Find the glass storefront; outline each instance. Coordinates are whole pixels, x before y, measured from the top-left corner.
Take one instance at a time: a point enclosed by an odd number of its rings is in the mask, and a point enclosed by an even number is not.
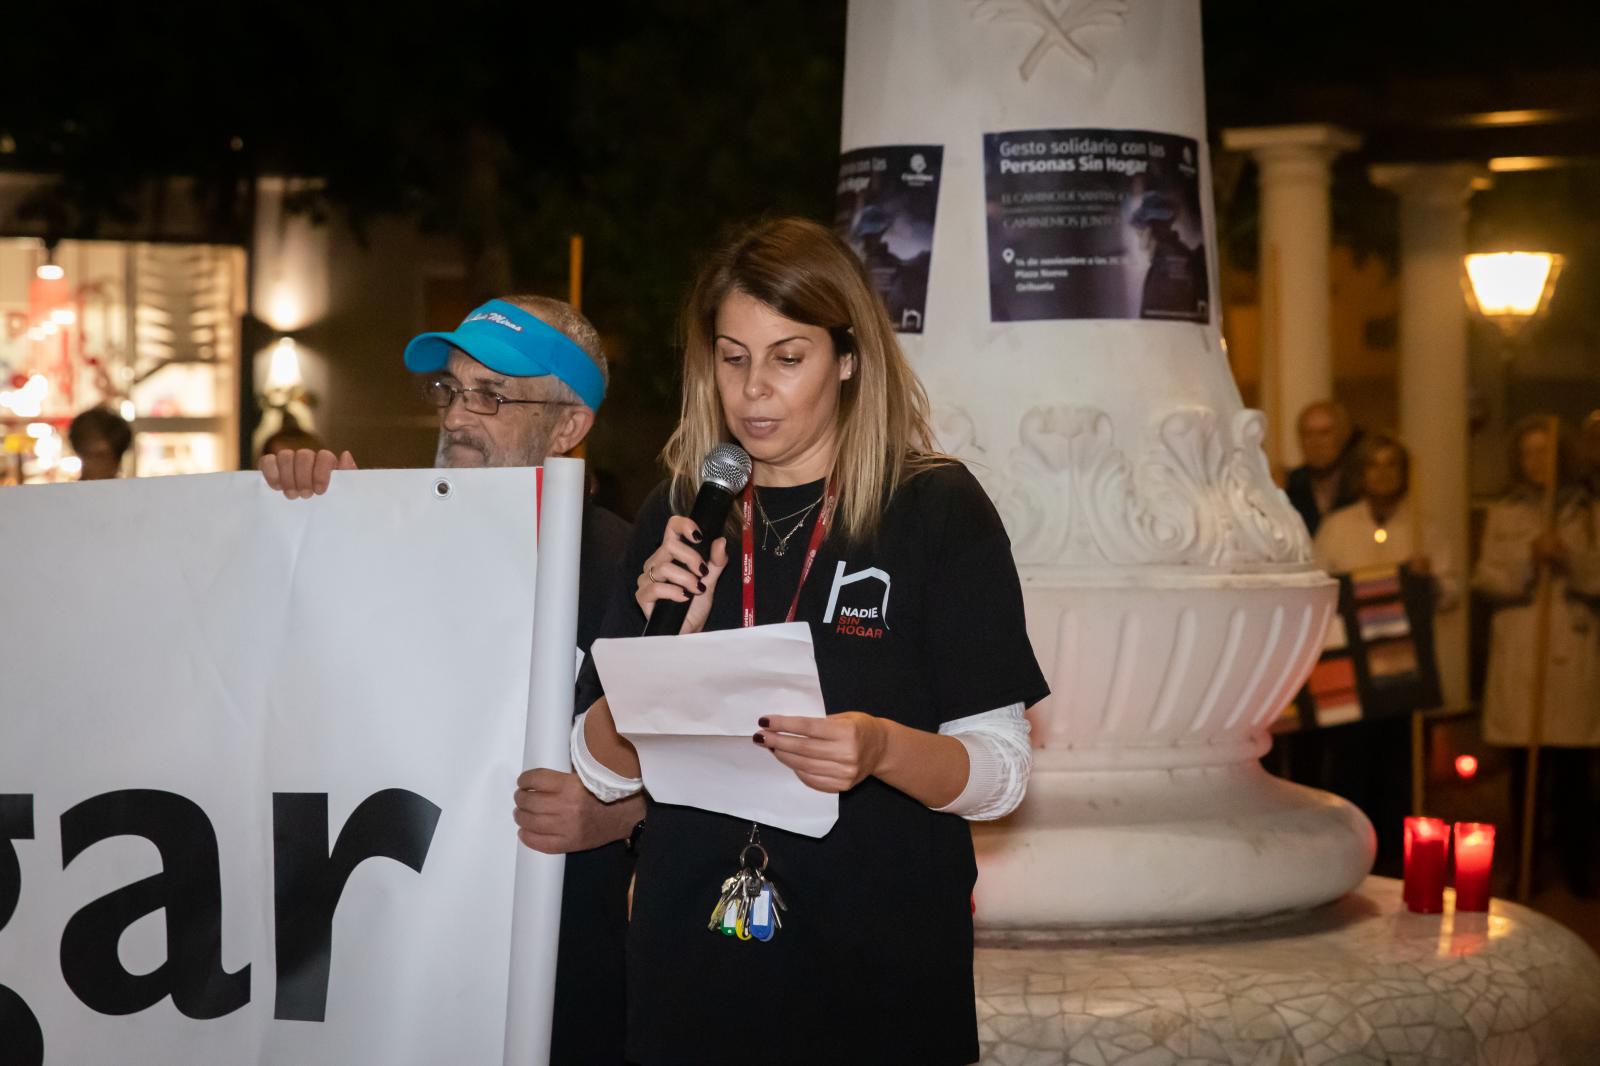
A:
[[[130,422],[135,440],[122,465],[126,476],[154,476],[232,470],[236,459],[241,319],[245,309],[245,257],[241,248],[218,245],[62,240],[51,252],[36,238],[0,238],[0,484],[74,480],[80,468],[66,437],[73,416],[91,407],[105,406]]]

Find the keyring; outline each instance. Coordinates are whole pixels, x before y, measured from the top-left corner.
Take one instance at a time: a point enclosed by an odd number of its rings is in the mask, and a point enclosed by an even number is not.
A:
[[[763,874],[768,862],[768,856],[763,846],[755,842],[750,842],[741,850],[740,859],[740,866],[748,869],[751,865],[745,856],[753,849],[760,853],[760,864],[754,867],[756,874]]]

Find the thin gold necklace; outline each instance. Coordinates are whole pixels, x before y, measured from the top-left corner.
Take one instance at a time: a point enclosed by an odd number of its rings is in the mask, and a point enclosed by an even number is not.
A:
[[[777,520],[781,522],[798,516],[798,520],[787,534],[779,534],[772,519],[768,517],[762,505],[759,492],[755,493],[756,505],[764,525],[761,549],[766,551],[767,543],[767,536],[769,532],[778,539],[772,554],[779,557],[784,555],[789,542],[805,523],[811,511],[819,505],[826,494],[824,489],[824,493],[805,507]]]

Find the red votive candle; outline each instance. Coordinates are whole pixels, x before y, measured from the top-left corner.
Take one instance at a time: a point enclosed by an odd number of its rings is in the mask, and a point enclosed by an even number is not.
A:
[[[1455,907],[1457,911],[1478,912],[1487,911],[1490,897],[1490,880],[1495,834],[1495,825],[1482,823],[1457,822],[1454,827],[1455,885],[1456,892]]]
[[[1442,820],[1414,816],[1403,818],[1403,867],[1405,871],[1403,886],[1403,898],[1408,908],[1412,905],[1413,876],[1410,871],[1413,840],[1421,823],[1428,823],[1429,827],[1427,832],[1431,832],[1436,828],[1440,834],[1448,833]]]
[[[1408,909],[1417,913],[1440,913],[1443,909],[1443,893],[1446,871],[1446,855],[1450,831],[1442,819],[1421,817],[1406,817],[1404,824],[1404,877],[1403,896]]]

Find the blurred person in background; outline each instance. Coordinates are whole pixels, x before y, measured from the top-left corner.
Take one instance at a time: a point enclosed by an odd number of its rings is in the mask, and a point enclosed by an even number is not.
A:
[[[72,420],[68,432],[68,437],[73,451],[82,463],[79,480],[84,481],[113,479],[121,476],[123,458],[133,442],[133,432],[128,422],[117,413],[106,407],[95,407],[83,411]]]
[[[1308,532],[1315,537],[1323,515],[1355,502],[1360,493],[1354,468],[1356,451],[1361,435],[1353,426],[1347,410],[1335,400],[1320,400],[1309,405],[1298,415],[1297,426],[1303,463],[1289,472],[1284,487],[1291,503],[1304,519]]]
[[[1583,423],[1580,433],[1579,446],[1580,475],[1584,488],[1593,496],[1600,500],[1600,408],[1590,412]]]
[[[281,452],[295,452],[301,450],[308,450],[314,453],[326,450],[328,446],[316,434],[303,427],[295,417],[287,411],[283,411],[280,427],[263,441],[259,457],[274,456]]]
[[[1447,545],[1438,538],[1436,530],[1414,512],[1409,496],[1411,459],[1403,443],[1389,434],[1369,434],[1356,449],[1353,464],[1359,499],[1324,516],[1313,541],[1315,562],[1330,573],[1341,574],[1371,567],[1405,565],[1413,574],[1433,577],[1435,611],[1453,610],[1460,601],[1460,584]]]
[[[1513,483],[1504,497],[1489,506],[1480,557],[1473,575],[1473,588],[1493,602],[1490,654],[1483,709],[1483,732],[1487,743],[1517,749],[1525,757],[1514,760],[1513,802],[1519,827],[1526,779],[1526,747],[1534,742],[1542,746],[1540,780],[1548,784],[1550,801],[1539,808],[1550,812],[1569,886],[1580,896],[1595,895],[1595,752],[1600,744],[1600,542],[1597,538],[1597,501],[1578,482],[1570,447],[1551,433],[1549,418],[1532,416],[1515,426],[1509,444]],[[1543,701],[1537,732],[1533,722],[1533,693],[1539,608],[1536,595],[1541,571],[1547,570],[1551,581],[1548,634],[1543,656]],[[1556,479],[1554,530],[1546,529],[1544,499],[1552,478]]]
[[[1385,434],[1366,434],[1354,451],[1351,465],[1360,495],[1357,501],[1323,516],[1312,549],[1316,563],[1333,575],[1349,574],[1370,568],[1406,566],[1412,574],[1430,577],[1433,595],[1425,609],[1430,613],[1454,609],[1460,601],[1460,586],[1447,548],[1427,523],[1420,524],[1410,502],[1410,455],[1398,438]],[[1410,803],[1410,716],[1394,713],[1328,729],[1325,736],[1326,786],[1360,806],[1378,832],[1379,847],[1374,870],[1399,875],[1402,855],[1399,830]]]

